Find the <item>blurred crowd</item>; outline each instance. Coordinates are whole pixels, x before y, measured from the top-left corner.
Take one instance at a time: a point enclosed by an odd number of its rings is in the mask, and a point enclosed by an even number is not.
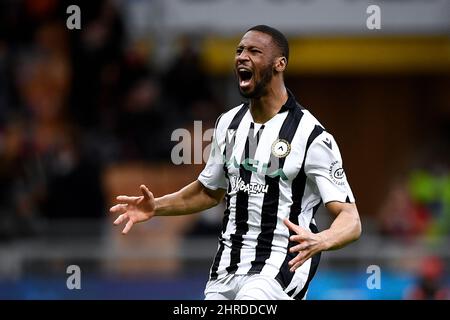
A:
[[[380,209],[379,216],[380,231],[384,234],[406,241],[414,240],[418,237],[422,237],[429,240],[430,244],[440,244],[450,232],[450,175],[447,168],[429,168],[425,169],[416,169],[411,171],[404,177],[400,178],[391,185],[386,198],[383,202]]]
[[[23,0],[19,1],[1,1],[0,6],[0,238],[7,239],[36,234],[40,229],[39,221],[66,218],[100,218],[105,215],[106,205],[101,178],[102,170],[111,163],[127,161],[164,162],[170,161],[171,133],[175,128],[189,128],[195,119],[201,119],[211,126],[222,107],[212,93],[207,76],[202,70],[197,54],[188,38],[182,40],[180,53],[164,72],[156,71],[151,60],[151,41],[133,42],[128,39],[123,19],[119,9],[112,1],[83,1],[81,30],[67,30],[66,25],[68,1],[46,0]]]
[[[407,289],[403,298],[410,300],[450,300],[450,287],[446,281],[446,267],[444,261],[438,256],[429,256],[424,258],[423,258],[416,273],[413,285]]]

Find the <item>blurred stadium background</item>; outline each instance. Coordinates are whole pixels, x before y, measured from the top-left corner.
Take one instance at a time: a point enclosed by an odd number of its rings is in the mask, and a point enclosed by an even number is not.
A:
[[[0,299],[202,299],[204,286],[215,251],[223,207],[192,216],[155,219],[134,229],[126,238],[121,236],[107,211],[117,194],[137,194],[139,184],[146,183],[157,196],[176,190],[196,177],[203,165],[173,165],[170,150],[179,142],[170,140],[175,128],[193,129],[194,120],[202,120],[203,131],[212,127],[217,116],[241,101],[232,71],[234,49],[244,31],[255,24],[269,24],[286,32],[292,45],[286,83],[303,105],[312,111],[338,140],[349,180],[356,196],[363,225],[363,236],[359,241],[339,251],[324,253],[318,272],[310,287],[308,299],[382,299],[449,298],[450,275],[450,0],[402,0],[380,1],[351,0],[215,1],[193,0],[64,1],[50,0],[1,0],[0,5]],[[82,270],[81,290],[68,290],[66,267],[77,264]],[[81,30],[68,30],[66,7],[77,3],[81,9]],[[366,9],[372,3],[381,7],[381,30],[368,30]],[[378,265],[381,271],[381,288],[369,290],[367,267]],[[321,228],[326,228],[331,220],[325,211],[317,214]]]

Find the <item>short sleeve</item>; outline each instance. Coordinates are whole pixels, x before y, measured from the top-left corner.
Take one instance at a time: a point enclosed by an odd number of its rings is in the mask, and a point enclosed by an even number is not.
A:
[[[219,141],[220,141],[220,130],[218,124],[221,118],[219,118],[215,127],[212,141],[211,145],[211,149],[209,157],[204,169],[203,169],[198,178],[199,181],[207,188],[212,190],[223,189],[227,189],[227,180],[225,176],[223,159],[222,152]]]
[[[326,203],[334,201],[353,203],[355,200],[344,171],[341,155],[337,144],[332,135],[324,131],[313,142],[307,151],[307,155],[305,161],[305,174],[314,182],[317,187],[323,202]]]

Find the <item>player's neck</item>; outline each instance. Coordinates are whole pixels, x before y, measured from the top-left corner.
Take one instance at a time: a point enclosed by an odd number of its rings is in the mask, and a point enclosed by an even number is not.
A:
[[[252,116],[255,123],[265,123],[277,114],[281,108],[286,102],[288,99],[288,94],[285,86],[283,82],[279,83],[280,84],[269,86],[267,89],[267,93],[263,96],[259,98],[255,99],[251,99],[250,104],[250,111]]]

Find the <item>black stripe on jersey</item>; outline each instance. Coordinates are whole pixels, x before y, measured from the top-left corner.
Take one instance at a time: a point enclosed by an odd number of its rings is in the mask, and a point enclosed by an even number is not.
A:
[[[265,261],[270,257],[273,238],[277,223],[279,199],[279,184],[280,176],[273,177],[266,175],[265,178],[265,182],[268,187],[268,191],[264,196],[261,214],[261,232],[258,236],[255,256],[255,260],[252,262],[252,266],[249,273],[260,273],[265,264]],[[290,110],[281,127],[278,138],[286,140],[290,144],[296,132],[302,117],[304,113],[297,107]],[[271,152],[269,168],[274,162],[279,161],[278,168],[282,169],[284,167],[285,157],[281,158],[276,158]]]
[[[235,233],[231,235],[232,246],[230,258],[230,264],[226,269],[228,273],[234,273],[238,268],[238,264],[240,261],[240,252],[243,245],[243,237],[248,231],[248,203],[249,195],[247,192],[239,190],[236,194],[236,210],[235,219],[236,229]],[[243,160],[249,158],[254,159],[258,142],[259,142],[259,137],[264,129],[264,125],[257,131],[257,137],[255,142],[254,123],[251,122],[246,141],[243,157],[240,162],[239,176],[246,185],[250,183],[252,174],[252,171],[246,170],[243,164]],[[249,148],[251,144],[253,148]]]
[[[297,296],[292,297],[297,300],[302,300],[304,297],[308,289],[310,283],[316,272],[318,268],[319,262],[320,262],[321,252],[320,252],[311,257],[311,262],[310,269],[309,271],[307,280],[304,286]],[[316,225],[315,225],[311,223],[309,226],[310,230],[314,233],[318,233],[319,231]],[[314,208],[317,212],[317,209],[320,205],[320,203]]]
[[[220,245],[215,257],[211,270],[210,279],[217,279],[218,275],[217,272],[223,252],[224,248],[224,241],[221,234],[219,238]],[[238,127],[248,109],[248,104],[244,104],[241,108],[235,115],[230,124],[227,130],[236,130]],[[231,190],[231,186],[229,183],[226,199],[226,208],[224,214],[222,225],[222,234],[225,232],[228,224],[230,211],[230,198],[229,194]],[[223,156],[226,157],[227,151],[227,146],[231,149],[231,153],[234,147],[235,139],[235,134],[233,138],[229,143],[225,142],[225,147],[223,152]],[[226,178],[229,179],[228,175],[228,171],[225,160],[223,168],[225,173]],[[225,139],[228,139],[228,136],[226,135]]]
[[[248,103],[244,103],[240,109],[235,115],[228,128],[228,129],[237,130],[238,127],[249,107]]]
[[[294,179],[292,183],[292,204],[290,210],[289,220],[294,223],[298,225],[298,216],[301,212],[301,204],[306,184],[305,162],[307,153],[309,148],[312,143],[324,130],[320,125],[316,125],[308,138],[307,143],[305,147],[305,151],[301,169],[299,171],[298,175]],[[289,241],[285,260],[284,261],[276,278],[284,289],[288,286],[291,281],[293,277],[294,273],[289,270],[288,262],[293,259],[297,254],[289,252],[289,249],[297,243]],[[295,234],[293,231],[289,230],[289,237]]]

